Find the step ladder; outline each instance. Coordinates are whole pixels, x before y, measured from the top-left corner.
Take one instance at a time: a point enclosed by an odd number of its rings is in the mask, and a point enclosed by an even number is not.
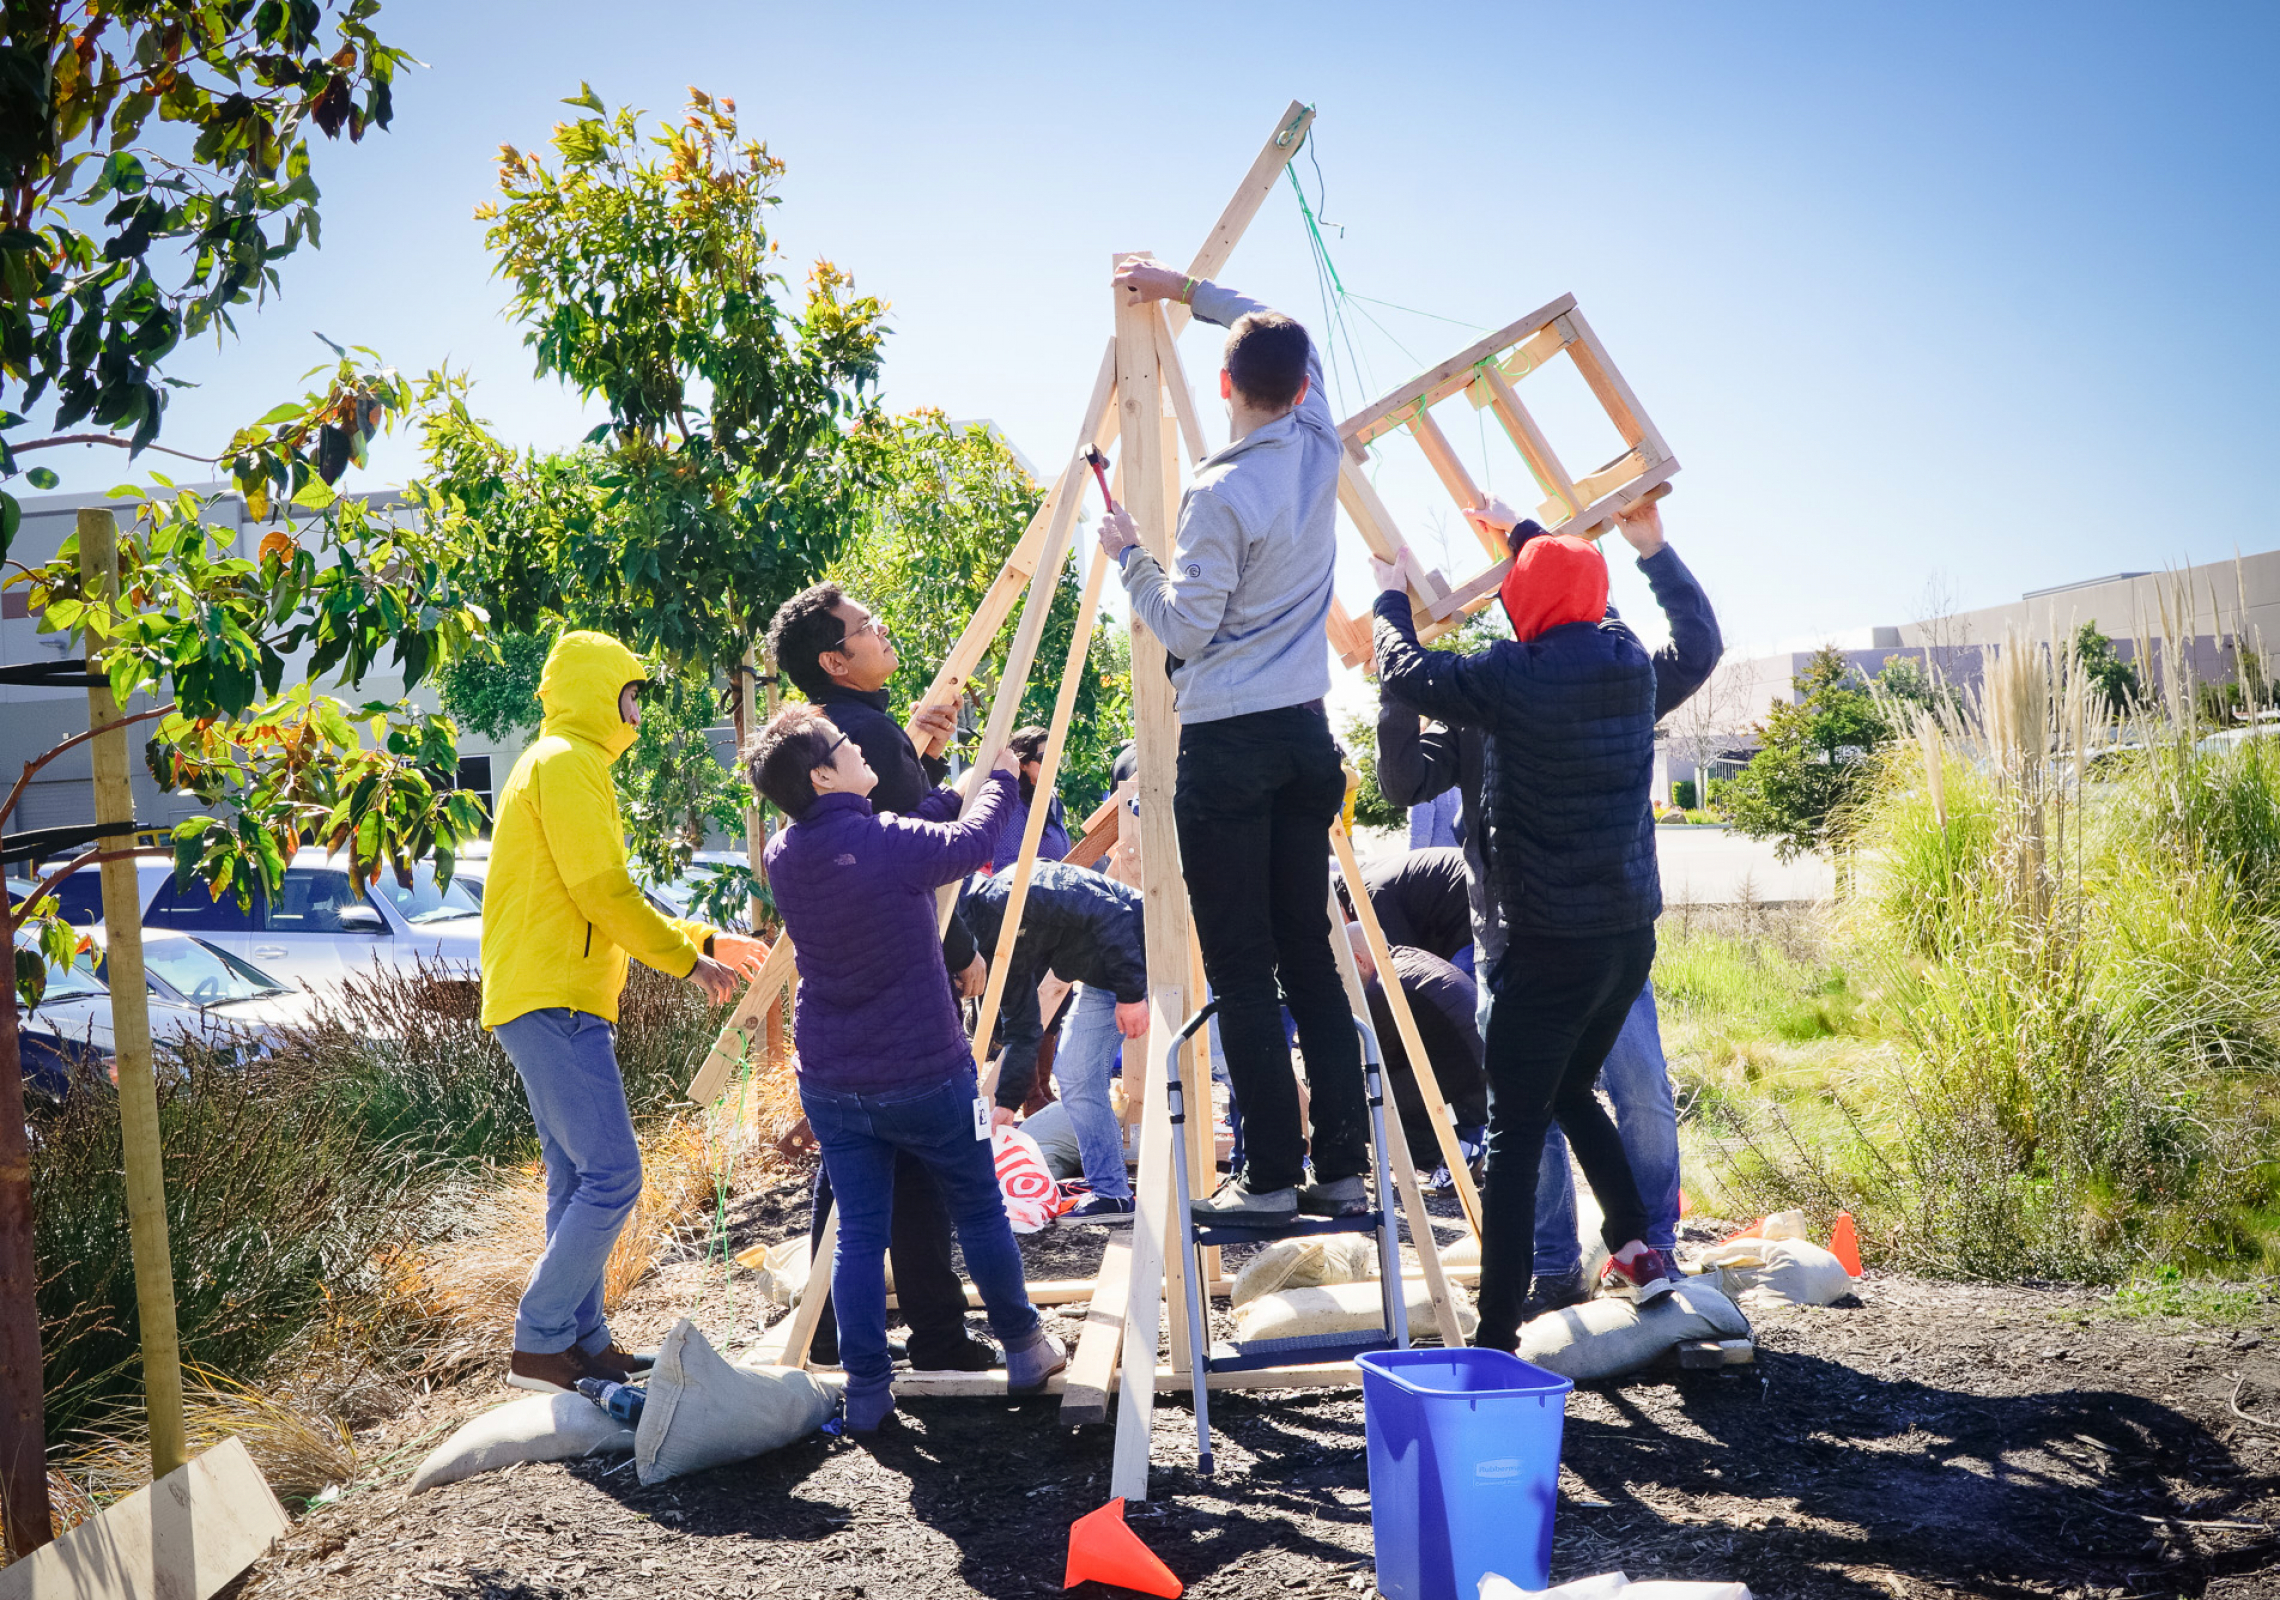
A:
[[[1192,1214],[1185,1099],[1179,1061],[1181,1049],[1219,1009],[1215,999],[1185,1020],[1169,1042],[1165,1062],[1174,1177],[1173,1214],[1184,1251],[1185,1318],[1201,1474],[1214,1471],[1207,1401],[1209,1374],[1289,1365],[1344,1362],[1366,1352],[1409,1348],[1405,1290],[1395,1220],[1384,1111],[1382,1061],[1375,1033],[1365,1018],[1353,1017],[1362,1048],[1364,1080],[1371,1136],[1375,1207],[1357,1216],[1338,1218],[1303,1216],[1291,1221],[1261,1225],[1197,1222]],[[1377,1237],[1383,1325],[1376,1330],[1229,1343],[1209,1341],[1201,1251],[1208,1246],[1267,1243],[1295,1237],[1374,1233]],[[1416,1218],[1411,1226],[1430,1242],[1430,1222]],[[1208,1119],[1210,1099],[1206,1088],[1203,1113]]]

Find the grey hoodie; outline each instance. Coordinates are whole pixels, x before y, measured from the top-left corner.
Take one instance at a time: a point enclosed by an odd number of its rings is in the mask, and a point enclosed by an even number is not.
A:
[[[1340,441],[1327,404],[1318,352],[1310,350],[1308,394],[1293,411],[1206,458],[1182,501],[1170,573],[1146,550],[1135,547],[1123,557],[1121,576],[1135,612],[1173,657],[1183,658],[1172,674],[1181,723],[1195,725],[1322,699],[1332,684],[1325,627],[1333,593]],[[1191,296],[1195,316],[1223,327],[1266,307],[1234,291],[1203,281]]]

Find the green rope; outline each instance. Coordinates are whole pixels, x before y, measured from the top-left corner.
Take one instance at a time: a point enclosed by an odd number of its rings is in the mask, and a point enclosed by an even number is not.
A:
[[[1295,171],[1295,164],[1285,164],[1284,171],[1297,197],[1308,232],[1338,294],[1342,299],[1349,296],[1330,257],[1316,218],[1304,194]]]
[[[722,1337],[732,1339],[735,1329],[735,1302],[733,1264],[728,1248],[727,1207],[731,1170],[734,1160],[734,1132],[723,1139],[723,1154],[716,1178],[716,1209],[701,1261],[710,1262],[715,1245],[719,1246],[728,1323]],[[740,1068],[730,1103],[740,1111],[746,1105],[752,1076],[752,1038],[747,1032],[740,1041]],[[695,1319],[701,1327],[707,1274],[700,1273]]]

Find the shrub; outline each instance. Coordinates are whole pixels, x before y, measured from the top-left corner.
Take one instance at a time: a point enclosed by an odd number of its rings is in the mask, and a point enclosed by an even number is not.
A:
[[[1672,802],[1681,811],[1690,812],[1697,809],[1697,785],[1693,779],[1679,779],[1672,784]]]

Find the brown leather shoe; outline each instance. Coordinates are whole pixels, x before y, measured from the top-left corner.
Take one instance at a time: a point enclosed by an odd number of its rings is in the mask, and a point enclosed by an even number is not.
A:
[[[583,1359],[592,1374],[622,1383],[646,1377],[654,1365],[654,1357],[625,1351],[614,1343],[599,1352],[582,1352]]]
[[[511,1386],[542,1393],[575,1393],[578,1378],[594,1375],[584,1354],[573,1347],[564,1351],[544,1353],[528,1352],[518,1349],[513,1352],[506,1381]]]

